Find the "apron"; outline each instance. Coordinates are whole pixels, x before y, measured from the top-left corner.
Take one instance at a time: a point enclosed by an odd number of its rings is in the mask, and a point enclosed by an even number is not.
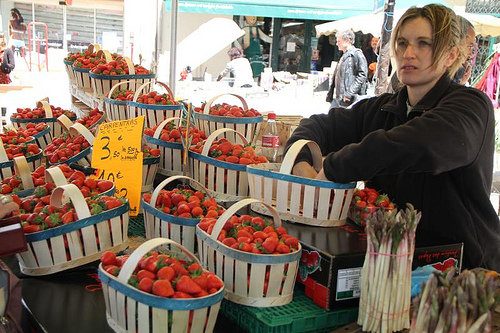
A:
[[[263,60],[261,51],[260,47],[260,43],[259,32],[257,28],[255,36],[255,39],[252,31],[252,27],[249,27],[250,35],[250,43],[249,47],[244,50],[244,54],[249,61],[251,66],[254,78],[259,77],[262,72],[264,67],[262,60]]]

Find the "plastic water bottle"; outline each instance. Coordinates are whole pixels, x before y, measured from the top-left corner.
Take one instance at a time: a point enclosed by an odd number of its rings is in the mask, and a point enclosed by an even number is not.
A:
[[[266,157],[270,163],[271,162],[276,163],[281,162],[281,158],[279,150],[280,146],[280,142],[278,132],[276,121],[276,114],[272,112],[268,113],[268,118],[266,126],[263,132],[262,139],[262,155]]]

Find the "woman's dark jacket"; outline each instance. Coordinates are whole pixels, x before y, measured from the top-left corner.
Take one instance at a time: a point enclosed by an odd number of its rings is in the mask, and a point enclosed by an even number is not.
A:
[[[500,221],[489,199],[492,184],[495,122],[492,104],[486,95],[478,90],[452,83],[446,73],[411,111],[407,117],[407,91],[406,86],[396,94],[387,94],[361,101],[350,109],[331,109],[328,114],[316,115],[302,121],[287,143],[287,148],[297,139],[310,139],[317,142],[326,156],[323,167],[328,179],[341,183],[363,180],[372,181],[367,184],[389,195],[399,207],[404,207],[408,201],[423,213],[417,231],[417,246],[430,243],[464,242],[464,268],[470,268],[479,266],[500,271]],[[310,160],[310,153],[302,151],[296,161]]]

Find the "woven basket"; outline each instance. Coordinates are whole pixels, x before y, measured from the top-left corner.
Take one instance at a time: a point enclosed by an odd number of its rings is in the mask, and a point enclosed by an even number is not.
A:
[[[152,138],[144,134],[144,138],[148,145],[153,149],[160,149],[161,153],[160,156],[161,158],[158,173],[169,176],[178,175],[183,174],[182,165],[184,149],[182,143],[174,142],[167,142],[160,139],[162,130],[169,122],[177,120],[181,121],[181,117],[172,117],[164,120],[159,124]]]
[[[30,168],[26,157],[22,156],[18,156],[13,158],[14,166],[14,174],[20,177],[22,186],[24,190],[13,193],[22,198],[33,194],[35,186],[34,185],[33,180],[31,176]]]
[[[46,182],[50,182],[55,184],[56,188],[57,187],[68,184],[68,181],[64,174],[60,168],[56,166],[57,167],[46,168],[45,173]],[[114,196],[116,191],[116,187],[113,183],[113,187],[106,191],[96,195],[97,196]],[[63,201],[64,202],[69,202],[69,198],[64,196]]]
[[[174,105],[155,105],[140,103],[136,101],[142,91],[148,86],[154,84],[159,84],[165,88],[170,96],[175,97],[168,85],[158,81],[151,81],[143,84],[136,91],[133,101],[127,103],[128,115],[130,119],[143,115],[145,116],[145,127],[149,127],[151,128],[168,118],[175,117],[182,117],[183,106],[182,104]]]
[[[192,318],[190,333],[209,333],[213,331],[224,292],[223,288],[216,293],[208,296],[192,299],[175,299],[165,298],[143,292],[129,285],[128,281],[140,260],[146,254],[160,245],[171,244],[184,253],[189,261],[199,262],[195,256],[182,246],[170,240],[162,238],[156,238],[148,241],[139,246],[126,261],[117,277],[112,276],[103,269],[102,263],[99,267],[98,274],[102,284],[106,308],[106,315],[108,323],[115,332],[136,332],[140,333],[159,332],[188,332],[190,317]]]
[[[128,89],[132,91],[135,90],[135,86],[136,82],[133,80],[129,80],[127,81],[119,82],[112,87],[108,93],[108,97],[104,97],[103,102],[104,102],[104,106],[106,117],[109,121],[113,121],[124,120],[128,119],[128,106],[127,108],[128,101],[115,100],[110,98],[114,92],[118,87],[123,86],[122,89]]]
[[[13,125],[18,128],[26,128],[27,123],[37,123],[44,122],[48,124],[50,129],[50,134],[51,138],[59,135],[64,131],[60,124],[57,120],[53,115],[52,109],[49,103],[45,101],[37,101],[37,107],[45,109],[46,118],[30,119],[19,119],[11,117],[10,119]],[[76,121],[76,116],[68,118],[72,121]]]
[[[129,75],[109,75],[95,74],[91,72],[88,74],[91,80],[91,84],[93,91],[94,96],[101,99],[105,97],[105,96],[111,89],[113,87],[119,83],[126,82],[134,82],[134,89],[136,85],[141,85],[147,82],[151,81],[155,78],[155,74],[148,74],[136,75],[134,65],[131,60],[127,57],[123,57],[127,64],[129,71]],[[106,56],[106,61],[109,62],[111,61]]]
[[[52,140],[51,129],[49,125],[46,129],[38,133],[33,135],[38,146],[43,150]]]
[[[171,239],[183,245],[190,251],[194,253],[196,240],[195,231],[195,226],[202,220],[198,218],[184,218],[165,213],[155,208],[156,201],[161,190],[169,184],[180,179],[186,179],[199,185],[203,192],[203,185],[188,177],[179,175],[170,177],[161,182],[155,189],[151,198],[151,203],[148,203],[141,199],[141,203],[144,213],[144,219],[146,234],[146,238],[149,239],[160,237]]]
[[[73,63],[74,62],[70,61],[63,60],[70,84],[76,84],[76,77],[73,68]]]
[[[153,184],[158,168],[160,161],[160,156],[156,157],[143,158],[142,186],[141,191],[142,192],[148,192],[152,190],[153,188]]]
[[[91,82],[89,74],[90,70],[89,68],[80,68],[73,66],[72,67],[75,77],[75,81],[77,88],[84,91],[92,93],[92,89]],[[92,53],[95,51],[100,51],[102,47],[98,44],[90,44],[88,48],[88,50]]]
[[[55,188],[51,196],[51,204],[59,208],[63,202],[63,196],[69,197],[75,208],[79,220],[62,226],[26,235],[29,250],[16,255],[19,261],[21,272],[25,274],[34,276],[47,275],[83,265],[99,259],[103,251],[112,251],[119,252],[128,247],[128,233],[129,205],[126,204],[111,210],[92,216],[89,211],[83,195],[75,185],[68,184]],[[67,239],[69,250],[67,251],[64,244],[64,238]]]
[[[260,130],[263,120],[263,116],[251,117],[243,117],[239,118],[211,115],[209,113],[211,107],[214,102],[221,97],[229,95],[237,97],[241,102],[244,110],[248,110],[248,104],[242,96],[235,94],[222,94],[214,97],[206,103],[202,113],[194,112],[195,121],[198,128],[206,133],[207,137],[216,130],[222,128],[230,128],[244,135],[248,142],[253,142]],[[232,131],[226,134],[226,138],[233,143],[236,138]]]
[[[198,227],[196,229],[199,253],[203,267],[215,272],[224,282],[226,290],[226,298],[233,302],[247,306],[260,307],[268,307],[289,304],[293,298],[293,291],[301,256],[302,249],[300,244],[297,252],[277,255],[271,254],[254,254],[233,249],[218,241],[217,239],[226,222],[240,209],[251,204],[259,204],[265,206],[273,217],[275,226],[281,226],[281,221],[277,213],[272,207],[254,199],[245,199],[229,207],[218,219],[210,235]],[[270,269],[267,292],[265,290],[266,271],[269,267]]]
[[[0,181],[2,181],[6,178],[11,177],[16,171],[15,167],[14,160],[9,160],[3,144],[0,139]],[[28,170],[28,173],[33,171],[37,168],[42,165],[42,159],[43,155],[41,150],[40,153],[32,156],[26,157],[25,158]]]
[[[299,140],[292,145],[281,164],[273,163],[254,165],[249,165],[247,169],[251,197],[262,201],[276,209],[283,220],[324,227],[337,226],[345,223],[356,183],[342,184],[327,181],[311,179],[293,175],[291,173],[296,157],[303,147],[307,145],[312,153],[315,168],[318,172],[322,167],[322,158],[320,149],[315,142],[306,140]],[[252,210],[266,214],[259,206],[252,205]]]
[[[48,162],[49,166],[53,166],[61,164],[65,164],[69,165],[72,163],[76,163],[83,166],[90,166],[92,158],[92,148],[94,140],[94,136],[86,127],[79,123],[75,123],[69,127],[69,131],[71,135],[76,136],[81,135],[89,142],[90,146],[65,161],[60,161],[56,163],[52,163]],[[66,127],[67,125],[61,125]]]
[[[245,165],[235,164],[222,161],[216,159],[208,156],[209,150],[216,138],[227,132],[232,132],[236,134],[244,145],[248,144],[246,138],[241,134],[231,129],[223,128],[216,131],[209,136],[205,142],[203,150],[201,154],[189,151],[190,163],[190,170],[192,177],[203,185],[217,201],[235,201],[240,200],[249,196],[249,189],[247,173],[246,174],[247,166]]]

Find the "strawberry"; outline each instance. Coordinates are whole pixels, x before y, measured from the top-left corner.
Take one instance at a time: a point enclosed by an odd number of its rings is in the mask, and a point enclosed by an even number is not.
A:
[[[163,297],[169,297],[173,295],[174,295],[174,290],[170,281],[165,279],[163,280],[158,280],[154,281],[152,288],[152,293],[155,295]]]
[[[176,291],[178,291],[183,292],[189,294],[198,294],[202,290],[200,286],[193,281],[188,275],[182,275],[177,281],[176,285],[175,283]]]

